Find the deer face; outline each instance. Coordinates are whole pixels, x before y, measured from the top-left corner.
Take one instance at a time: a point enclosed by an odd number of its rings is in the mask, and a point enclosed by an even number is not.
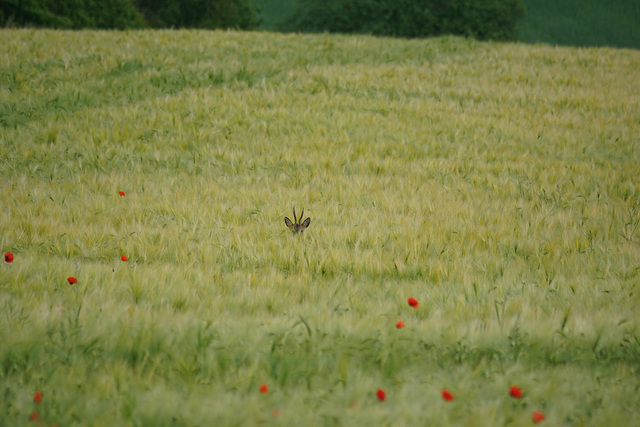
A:
[[[288,228],[295,234],[299,232],[301,233],[309,226],[311,218],[308,218],[302,222],[301,221],[304,215],[304,210],[303,208],[299,218],[296,217],[295,208],[293,208],[294,221],[292,222],[289,218],[285,217],[285,223]]]

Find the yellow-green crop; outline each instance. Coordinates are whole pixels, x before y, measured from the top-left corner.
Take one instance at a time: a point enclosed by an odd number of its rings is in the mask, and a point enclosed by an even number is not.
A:
[[[0,417],[6,425],[26,424],[34,410],[45,425],[528,425],[533,411],[542,411],[549,425],[637,425],[640,420],[640,52],[630,50],[565,48],[476,42],[459,38],[405,40],[352,36],[189,31],[81,32],[1,30],[0,39],[0,251],[13,253],[14,261],[0,265]],[[304,235],[292,235],[283,222],[294,206],[313,218]],[[508,396],[512,384],[522,388],[521,400]],[[440,395],[445,387],[456,399],[447,403]],[[42,391],[42,404],[33,402],[34,392]],[[379,388],[387,393],[384,403],[375,396]],[[407,303],[410,296],[420,303],[415,309]]]

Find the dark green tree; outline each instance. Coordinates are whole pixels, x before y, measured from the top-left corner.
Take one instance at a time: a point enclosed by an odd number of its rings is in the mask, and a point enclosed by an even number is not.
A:
[[[137,28],[146,26],[142,17],[134,7],[130,0],[0,0],[0,23],[4,26],[10,25],[19,26],[30,26],[69,29],[91,28],[112,29]]]
[[[311,0],[297,0],[294,14],[281,28],[286,31],[360,33],[389,36],[412,37],[425,37],[446,34],[461,35],[483,39],[505,40],[514,38],[517,22],[524,17],[524,5],[522,0],[327,0],[323,1]]]
[[[255,11],[247,0],[135,0],[135,5],[152,28],[204,28],[208,29],[225,28],[250,29],[255,28],[258,24]]]

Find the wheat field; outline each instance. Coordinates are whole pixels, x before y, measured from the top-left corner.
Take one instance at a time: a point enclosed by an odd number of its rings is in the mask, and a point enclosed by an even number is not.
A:
[[[637,425],[640,421],[640,52],[632,50],[559,48],[541,45],[481,42],[454,37],[408,40],[354,36],[205,31],[68,32],[28,29],[0,31],[0,249],[7,256],[0,267],[0,425],[106,425],[529,425],[538,421],[550,425]],[[304,234],[292,235],[283,223],[294,207],[312,219]],[[520,398],[509,395],[513,385],[523,392]]]

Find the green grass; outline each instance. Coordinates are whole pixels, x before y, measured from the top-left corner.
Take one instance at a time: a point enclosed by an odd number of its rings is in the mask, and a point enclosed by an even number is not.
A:
[[[373,37],[189,31],[84,32],[0,30],[0,250],[14,253],[15,261],[0,265],[0,418],[5,425],[24,425],[35,409],[44,425],[529,425],[533,410],[543,411],[548,425],[637,425],[640,418],[640,297],[638,291],[640,272],[640,118],[639,52],[630,50],[561,48],[477,42],[456,38],[398,40]],[[292,236],[283,223],[295,205],[313,218],[304,236]],[[512,383],[524,389],[521,401],[508,396]],[[440,399],[443,387],[455,394],[453,403]],[[375,399],[378,387],[387,391],[385,403]],[[36,390],[43,391],[42,405],[32,402]],[[408,296],[420,301],[417,310],[407,305]]]

